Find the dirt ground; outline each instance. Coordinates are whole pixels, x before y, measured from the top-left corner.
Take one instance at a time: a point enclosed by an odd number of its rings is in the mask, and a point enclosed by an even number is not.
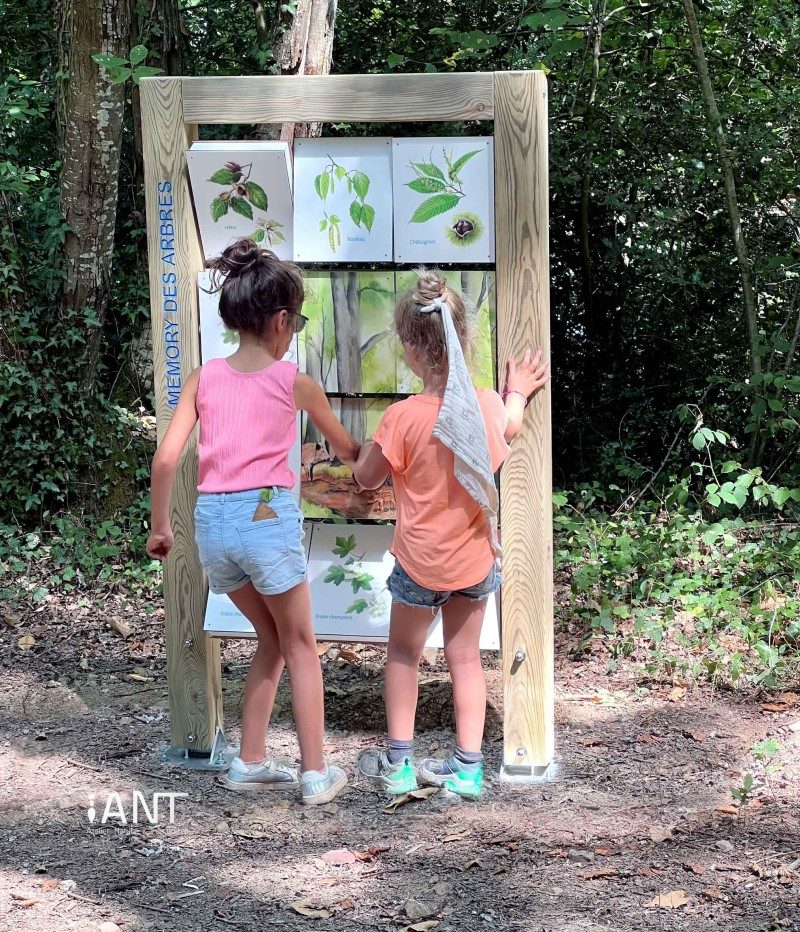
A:
[[[382,797],[358,784],[323,809],[303,809],[295,797],[241,797],[216,784],[214,776],[162,762],[169,734],[161,618],[153,607],[122,596],[99,607],[86,599],[0,614],[2,747],[0,761],[0,928],[12,930],[170,931],[278,928],[295,932],[372,929],[454,932],[478,930],[800,930],[800,705],[798,694],[756,695],[645,681],[632,667],[607,678],[602,658],[571,662],[563,645],[557,646],[557,759],[552,779],[532,786],[503,785],[492,778],[484,799],[474,804],[438,794],[386,813]],[[381,651],[367,647],[339,656],[334,646],[322,660],[326,687],[330,757],[352,773],[358,752],[382,739]],[[423,666],[418,751],[445,753],[451,745],[450,694],[441,660]],[[137,789],[150,805],[153,791],[187,793],[175,802],[175,823],[122,825],[116,807],[104,825],[99,816],[118,792],[129,815]],[[229,641],[223,649],[227,738],[236,742],[239,700],[251,645]],[[500,677],[492,659],[486,659],[492,697],[487,740],[489,772],[496,774],[501,758]],[[276,756],[296,761],[288,693],[283,685],[270,744]],[[768,769],[749,754],[754,744],[773,736],[780,746]],[[757,782],[748,806],[737,812],[729,789],[741,786],[748,772]],[[126,619],[134,634],[125,640],[105,623],[116,614]],[[97,814],[88,820],[90,796]]]

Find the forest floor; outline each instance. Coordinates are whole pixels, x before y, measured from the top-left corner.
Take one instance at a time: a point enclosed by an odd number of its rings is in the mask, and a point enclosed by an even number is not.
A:
[[[169,734],[162,621],[152,602],[119,594],[102,600],[50,598],[36,608],[0,609],[2,747],[0,751],[0,913],[8,930],[170,931],[280,928],[294,932],[371,929],[453,932],[480,930],[800,930],[800,696],[758,694],[647,680],[631,665],[608,677],[598,656],[570,662],[564,644],[557,644],[557,759],[552,780],[525,787],[491,781],[484,798],[474,804],[440,793],[385,812],[385,800],[365,786],[353,785],[331,805],[304,809],[295,796],[241,797],[218,785],[213,774],[186,770],[161,760]],[[381,650],[363,647],[342,654],[333,646],[323,658],[331,758],[352,773],[359,751],[382,740]],[[448,679],[440,657],[423,667],[418,751],[447,752],[452,739]],[[121,793],[129,813],[137,789],[150,802],[153,791],[189,794],[175,801],[175,823],[129,825],[99,819],[111,793]],[[241,690],[251,644],[230,641],[223,647],[225,708],[229,740],[235,741]],[[491,694],[486,748],[490,773],[496,774],[501,758],[501,677],[492,660],[486,662]],[[270,749],[280,758],[297,760],[286,684],[280,690]],[[742,785],[748,772],[757,782],[747,806],[737,811],[730,789]],[[771,737],[777,744],[768,770],[750,754],[754,745]],[[123,617],[134,633],[123,639],[106,622]],[[93,823],[86,812],[91,794],[98,812]]]

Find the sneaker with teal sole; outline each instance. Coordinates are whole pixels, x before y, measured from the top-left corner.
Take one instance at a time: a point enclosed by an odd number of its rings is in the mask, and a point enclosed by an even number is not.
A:
[[[474,769],[466,769],[460,766],[457,760],[451,757],[446,760],[434,759],[424,759],[417,765],[417,774],[421,783],[425,785],[437,785],[461,796],[472,798],[478,798],[482,795],[483,781],[483,764]]]
[[[375,749],[371,749],[362,753],[358,763],[358,773],[391,795],[400,795],[418,789],[418,783],[414,767],[411,758],[407,757],[394,764],[390,763],[385,752]]]

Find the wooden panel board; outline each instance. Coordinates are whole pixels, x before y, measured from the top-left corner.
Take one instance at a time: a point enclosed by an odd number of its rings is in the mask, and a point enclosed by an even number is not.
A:
[[[181,78],[183,93],[184,119],[191,123],[251,123],[292,121],[303,122],[393,122],[489,120],[493,118],[493,89],[491,73],[456,73],[448,74],[290,76]],[[142,87],[151,79],[143,78]]]
[[[200,363],[196,280],[203,263],[191,204],[184,152],[196,135],[195,127],[184,125],[179,80],[153,79],[141,84],[141,100],[143,129],[154,374],[158,439],[162,438],[174,410],[184,379]],[[171,738],[173,747],[209,751],[222,716],[219,645],[205,638],[203,628],[206,588],[194,541],[193,509],[196,497],[196,436],[192,436],[181,461],[172,494],[171,517],[176,543],[164,567],[165,629],[171,716]]]
[[[532,402],[511,456],[501,472],[501,520],[505,581],[502,593],[502,628],[504,691],[504,766],[530,768],[547,766],[553,755],[552,493],[550,391],[548,386]],[[543,72],[494,73],[495,127],[496,271],[499,364],[503,365],[508,356],[517,356],[528,346],[540,348],[549,359],[549,257],[548,234],[547,84]],[[520,650],[526,656],[521,662],[515,658]]]

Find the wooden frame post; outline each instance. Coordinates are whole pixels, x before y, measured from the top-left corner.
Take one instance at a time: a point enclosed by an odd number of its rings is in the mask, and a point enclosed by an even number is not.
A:
[[[505,73],[199,78],[145,78],[141,84],[156,403],[159,441],[168,423],[183,379],[200,362],[196,275],[203,263],[187,180],[185,150],[196,136],[196,124],[248,124],[270,122],[399,122],[495,120],[496,277],[499,363],[532,344],[549,357],[548,175],[546,78],[542,72]],[[553,757],[553,678],[550,394],[548,385],[533,402],[511,457],[501,472],[501,530],[505,561],[502,600],[503,677],[505,705],[503,772],[511,779],[534,777],[546,769]],[[196,442],[187,448],[173,495],[172,511],[177,543],[164,571],[165,613],[173,748],[208,752],[221,730],[221,693],[219,647],[202,632],[206,592],[193,541],[193,509],[195,498]]]

